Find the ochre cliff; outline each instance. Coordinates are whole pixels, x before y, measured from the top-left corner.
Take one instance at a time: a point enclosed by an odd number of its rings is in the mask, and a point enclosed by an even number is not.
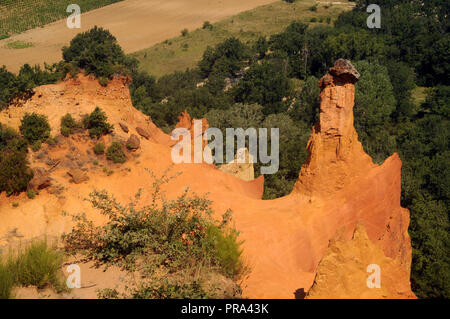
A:
[[[358,80],[358,73],[348,61],[338,60],[333,68],[320,80],[321,94],[320,122],[314,126],[312,135],[308,144],[309,158],[302,168],[292,194],[275,200],[262,201],[263,177],[252,181],[245,181],[224,172],[209,164],[176,164],[171,171],[182,173],[162,189],[170,199],[177,197],[187,188],[200,195],[207,194],[218,219],[230,207],[233,212],[233,222],[243,241],[244,258],[251,271],[242,281],[243,296],[253,298],[293,298],[299,296],[298,291],[311,292],[308,297],[329,297],[325,292],[329,289],[335,298],[355,297],[398,298],[415,297],[410,288],[409,277],[411,258],[411,247],[408,233],[409,211],[400,206],[401,180],[401,160],[397,154],[392,155],[381,165],[376,165],[364,151],[353,126],[354,83]],[[171,152],[172,140],[155,126],[150,119],[132,107],[126,80],[117,78],[106,87],[101,87],[95,79],[80,75],[77,79],[71,79],[61,83],[37,88],[32,99],[21,106],[13,106],[0,113],[0,122],[17,128],[24,112],[36,112],[48,115],[54,135],[58,135],[60,117],[69,112],[77,119],[100,105],[115,128],[113,135],[106,138],[106,144],[115,139],[123,141],[138,133],[137,126],[148,133],[149,139],[140,134],[140,148],[127,155],[128,159],[124,165],[113,164],[100,157],[98,166],[91,164],[96,157],[92,153],[93,143],[85,133],[62,138],[57,145],[50,146],[44,145],[41,152],[29,154],[32,167],[48,167],[47,163],[61,162],[51,170],[52,186],[42,190],[34,200],[28,199],[25,194],[13,198],[0,193],[0,246],[12,241],[45,235],[58,236],[72,227],[72,219],[61,212],[85,212],[87,217],[100,223],[103,219],[84,200],[93,189],[105,189],[125,204],[140,188],[144,189],[142,200],[150,200],[152,181],[147,168],[159,176],[172,165]],[[382,273],[381,288],[369,288],[366,284],[368,263],[379,264]],[[71,183],[67,174],[72,164],[87,173],[89,178],[78,184]],[[184,114],[179,125],[190,129],[193,122]],[[364,225],[364,232],[356,231],[357,225]],[[353,292],[338,287],[357,287]],[[347,280],[351,280],[353,285],[346,285]],[[114,174],[105,174],[110,169]]]
[[[370,241],[363,225],[358,224],[351,240],[347,240],[343,239],[338,236],[330,241],[330,244],[318,267],[314,284],[306,297],[308,299],[315,299],[322,298],[333,299],[338,297],[351,299],[358,298],[371,299],[390,298],[394,299],[415,298],[415,295],[411,292],[409,284],[409,273],[398,260],[390,258],[385,256],[382,249]],[[375,288],[367,289],[368,285],[373,285]],[[373,273],[373,277],[368,275]],[[377,275],[380,279],[375,279]]]

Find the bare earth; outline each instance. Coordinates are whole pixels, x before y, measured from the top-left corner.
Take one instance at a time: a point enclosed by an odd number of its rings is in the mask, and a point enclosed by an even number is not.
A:
[[[216,22],[224,18],[256,7],[274,2],[274,0],[148,0],[125,0],[125,1],[82,14],[81,21],[82,29],[71,29],[67,28],[65,19],[49,24],[42,28],[33,29],[7,39],[0,41],[0,65],[6,65],[9,71],[17,72],[24,63],[34,64],[53,63],[61,60],[61,48],[69,43],[76,34],[87,30],[96,25],[110,30],[127,54],[140,50],[167,39],[179,35],[181,30],[185,28],[191,30],[201,27],[204,21]],[[6,49],[6,44],[12,41],[21,41],[33,43],[33,47],[22,49]]]

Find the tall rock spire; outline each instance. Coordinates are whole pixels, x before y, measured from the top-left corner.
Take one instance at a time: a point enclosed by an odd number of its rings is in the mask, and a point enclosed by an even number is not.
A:
[[[355,84],[361,75],[348,60],[340,59],[335,62],[333,67],[329,69],[328,73],[320,79],[319,84],[320,90],[320,120],[313,128],[313,133],[308,143],[309,156],[307,161],[302,167],[299,178],[293,192],[300,192],[311,196],[328,194],[344,187],[353,176],[361,174],[368,169],[374,166],[371,159],[364,151],[361,144],[358,140],[358,136],[354,126],[353,112],[355,92]]]

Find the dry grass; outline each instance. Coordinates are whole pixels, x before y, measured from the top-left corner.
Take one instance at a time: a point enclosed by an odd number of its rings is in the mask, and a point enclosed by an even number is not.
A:
[[[212,29],[199,29],[190,32],[185,36],[180,36],[155,45],[151,47],[132,54],[140,61],[140,69],[158,77],[178,70],[183,70],[194,67],[201,58],[204,51],[208,45],[213,46],[232,36],[236,37],[245,42],[251,42],[262,36],[268,36],[283,31],[292,21],[300,20],[311,25],[326,25],[328,16],[331,24],[342,11],[352,9],[352,3],[347,1],[340,5],[333,5],[327,8],[324,4],[319,5],[317,11],[312,11],[308,9],[317,2],[313,0],[299,0],[291,4],[281,1],[253,9],[223,20],[214,24]],[[314,23],[309,22],[315,16],[318,22]]]

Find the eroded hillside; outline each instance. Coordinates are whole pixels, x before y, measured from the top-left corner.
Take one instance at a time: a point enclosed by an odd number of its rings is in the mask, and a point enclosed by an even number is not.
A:
[[[169,198],[176,198],[187,188],[200,195],[206,194],[212,202],[217,219],[230,207],[233,212],[233,222],[243,241],[244,257],[251,271],[242,284],[244,298],[294,298],[298,291],[312,291],[311,297],[329,297],[323,293],[334,282],[323,278],[339,278],[340,285],[351,288],[350,281],[358,287],[352,291],[351,297],[405,298],[415,297],[410,288],[411,245],[408,233],[409,211],[400,206],[401,183],[400,179],[401,161],[397,154],[392,155],[381,165],[376,165],[364,151],[353,126],[354,84],[360,75],[348,61],[338,60],[320,82],[320,122],[315,125],[308,145],[309,159],[302,167],[297,184],[290,195],[274,200],[262,201],[263,179],[244,181],[207,164],[176,164],[172,171],[182,173],[163,188]],[[85,132],[67,137],[59,136],[56,145],[45,145],[40,151],[29,153],[32,168],[40,167],[46,181],[36,198],[30,199],[25,195],[7,197],[4,193],[0,195],[0,246],[19,239],[28,239],[40,236],[58,236],[71,230],[73,223],[63,212],[85,212],[89,219],[101,224],[102,219],[84,199],[95,189],[105,189],[119,200],[128,201],[142,187],[144,200],[151,201],[151,180],[147,168],[159,176],[171,166],[171,139],[154,125],[149,117],[144,115],[132,106],[126,78],[116,78],[103,88],[94,78],[81,75],[76,79],[69,79],[61,83],[36,88],[33,97],[22,105],[12,106],[0,113],[0,121],[17,129],[24,114],[34,112],[48,116],[53,136],[59,135],[60,117],[69,112],[77,120],[98,106],[104,110],[114,128],[113,135],[102,138],[107,145],[114,140],[124,143],[134,134],[139,138],[138,149],[126,154],[128,159],[125,164],[114,164],[92,153],[94,143]],[[368,264],[380,264],[382,292],[377,294],[365,284],[369,274],[365,270]],[[332,298],[349,297],[349,292],[344,289],[334,289]],[[368,239],[354,230],[363,224]],[[357,263],[352,259],[354,255],[360,256]],[[336,249],[336,237],[341,243]]]

